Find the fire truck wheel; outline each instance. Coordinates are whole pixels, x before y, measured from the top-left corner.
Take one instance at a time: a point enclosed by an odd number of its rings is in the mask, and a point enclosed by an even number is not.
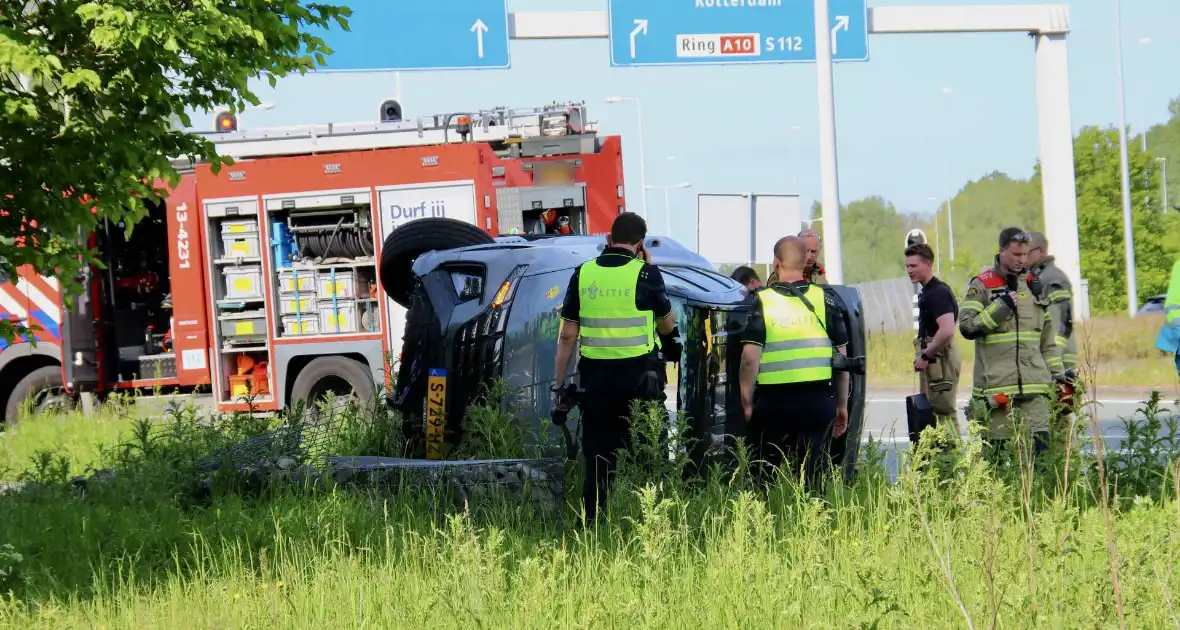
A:
[[[412,266],[417,257],[430,251],[439,251],[468,246],[493,243],[494,239],[486,232],[474,225],[455,219],[435,217],[427,217],[410,221],[396,228],[388,235],[383,244],[379,269],[381,285],[387,295],[401,306],[408,308],[414,280]]]
[[[22,405],[31,399],[33,413],[72,409],[72,398],[62,390],[62,375],[60,366],[52,365],[38,368],[17,382],[8,399],[5,410],[4,423],[12,427],[17,423]]]
[[[355,360],[340,356],[323,356],[313,360],[301,370],[292,386],[291,400],[306,400],[306,408],[313,416],[318,414],[317,402],[332,392],[340,403],[347,403],[350,398],[358,405],[365,405],[372,400],[375,388],[372,374],[366,366]]]

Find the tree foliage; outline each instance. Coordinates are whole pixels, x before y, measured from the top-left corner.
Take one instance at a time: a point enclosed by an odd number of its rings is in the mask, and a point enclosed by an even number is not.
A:
[[[1088,280],[1091,309],[1097,312],[1115,312],[1126,308],[1126,274],[1119,138],[1117,128],[1083,127],[1074,144],[1082,275]],[[1139,296],[1144,297],[1165,291],[1171,264],[1171,255],[1166,249],[1163,217],[1158,206],[1153,205],[1151,192],[1158,187],[1158,172],[1152,165],[1152,156],[1143,152],[1138,144],[1129,141],[1128,150],[1135,264]]]
[[[892,203],[879,196],[875,196],[849,203],[841,209],[841,221],[845,266],[845,283],[852,284],[886,278],[905,276],[904,260],[899,251],[906,231],[904,221]]]
[[[0,0],[0,187],[0,272],[14,277],[17,267],[28,264],[43,274],[57,276],[71,293],[80,290],[74,275],[86,264],[97,262],[78,237],[105,219],[132,226],[179,176],[169,159],[183,157],[219,165],[224,163],[209,141],[181,130],[192,125],[186,112],[228,106],[237,111],[259,102],[248,86],[248,79],[266,77],[273,85],[277,77],[313,69],[332,51],[309,30],[347,26],[348,8],[291,0],[118,0],[33,2]],[[0,339],[24,333],[9,322],[0,322]]]

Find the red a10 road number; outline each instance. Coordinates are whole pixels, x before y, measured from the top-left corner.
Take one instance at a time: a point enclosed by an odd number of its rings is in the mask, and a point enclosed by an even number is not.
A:
[[[724,55],[731,54],[754,54],[758,52],[757,47],[757,37],[754,35],[724,35],[720,37],[721,50],[720,54]]]

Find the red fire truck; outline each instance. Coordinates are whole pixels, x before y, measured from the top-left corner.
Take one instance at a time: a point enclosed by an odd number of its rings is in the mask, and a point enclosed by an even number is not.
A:
[[[24,341],[0,347],[0,407],[13,424],[22,405],[73,404],[78,393],[153,388],[212,391],[219,411],[275,411],[298,399],[313,401],[330,392],[364,398],[388,378],[390,358],[399,355],[406,310],[383,293],[377,274],[385,237],[398,226],[421,217],[459,218],[493,235],[516,233],[606,234],[614,217],[624,210],[621,141],[618,136],[598,136],[581,103],[569,103],[522,109],[504,108],[421,117],[416,120],[238,130],[236,120],[218,116],[214,131],[203,133],[236,162],[214,174],[207,164],[178,163],[183,179],[126,238],[123,226],[104,223],[90,238],[107,269],[90,268],[86,293],[63,304],[58,280],[21,267],[17,278],[0,278],[0,316],[38,326],[36,346]]]

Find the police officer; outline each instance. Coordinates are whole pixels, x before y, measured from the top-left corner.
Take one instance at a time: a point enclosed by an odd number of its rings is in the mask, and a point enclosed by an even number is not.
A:
[[[593,520],[606,501],[609,478],[617,464],[616,450],[631,448],[630,409],[632,401],[663,401],[664,369],[656,350],[657,332],[663,360],[678,362],[682,348],[675,339],[679,335],[662,276],[645,249],[646,223],[641,216],[627,211],[616,217],[602,254],[578,267],[571,277],[561,312],[562,320],[555,367],[555,407],[558,391],[565,383],[568,365],[576,343],[580,341],[578,369],[584,395],[580,396],[582,445],[586,465],[583,498],[587,520]],[[653,371],[658,375],[659,384],[654,386]]]
[[[828,436],[839,437],[847,430],[849,374],[840,371],[833,379],[832,358],[834,352],[844,353],[848,341],[842,301],[832,292],[805,279],[806,246],[802,238],[787,235],[775,244],[775,270],[780,281],[756,292],[744,336],[739,380],[742,406],[751,439],[758,450],[758,457],[767,468],[781,466],[784,454],[793,468],[803,465],[805,483],[811,488],[819,485],[828,468]]]
[[[805,246],[806,257],[803,274],[810,284],[827,284],[826,271],[818,261],[820,253],[822,240],[819,233],[815,229],[807,228],[800,231],[796,236],[802,239]],[[777,270],[774,270],[768,278],[767,284],[778,282]]]
[[[994,265],[973,278],[960,305],[959,330],[964,337],[976,343],[974,382],[970,411],[974,420],[986,423],[988,441],[996,445],[1011,438],[1013,434],[1012,411],[1018,410],[1026,427],[1032,430],[1038,451],[1047,446],[1050,417],[1049,401],[1059,383],[1065,380],[1061,352],[1057,344],[1048,302],[1038,297],[1039,292],[1025,269],[1030,237],[1019,228],[1009,227],[999,232],[999,250]]]
[[[958,308],[955,296],[950,287],[933,273],[934,253],[928,244],[913,244],[905,250],[907,273],[911,281],[922,286],[918,306],[919,327],[915,345],[914,369],[920,374],[922,391],[927,397],[936,416],[942,421],[948,422],[955,435],[960,434],[956,406],[961,360],[955,341],[957,329]]]

